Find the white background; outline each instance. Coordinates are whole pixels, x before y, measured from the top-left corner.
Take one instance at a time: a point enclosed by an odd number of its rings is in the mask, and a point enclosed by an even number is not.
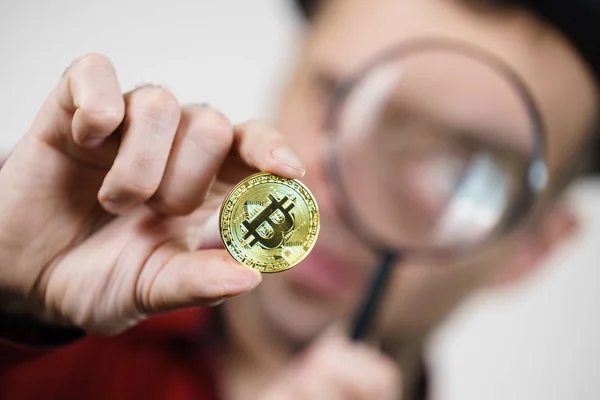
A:
[[[0,148],[8,151],[26,130],[40,104],[73,59],[88,52],[103,52],[115,62],[124,91],[140,83],[157,83],[169,87],[182,102],[208,102],[221,109],[235,122],[259,116],[268,119],[272,114],[282,80],[293,55],[297,37],[302,27],[297,15],[289,6],[289,0],[172,0],[32,1],[2,1],[0,5]],[[544,270],[517,287],[505,291],[478,295],[453,316],[433,339],[430,355],[435,367],[436,400],[548,399],[575,400],[600,399],[600,262],[600,185],[590,181],[579,183],[570,195],[583,224],[581,234],[557,253]]]

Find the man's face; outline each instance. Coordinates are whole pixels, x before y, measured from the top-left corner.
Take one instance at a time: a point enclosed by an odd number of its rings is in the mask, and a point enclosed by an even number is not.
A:
[[[324,120],[333,83],[352,73],[385,49],[408,39],[433,36],[456,39],[477,45],[501,59],[520,75],[538,104],[548,135],[548,157],[551,174],[564,167],[567,158],[574,152],[594,120],[596,101],[593,80],[574,50],[560,35],[525,11],[469,5],[462,1],[404,0],[326,0],[316,20],[307,33],[298,66],[280,110],[279,129],[289,136],[307,164],[307,173],[304,181],[316,196],[321,212],[322,224],[319,240],[314,250],[303,263],[288,272],[267,277],[253,296],[267,321],[292,341],[301,342],[307,340],[335,320],[348,320],[364,292],[376,262],[376,256],[341,222],[332,199],[331,187],[323,170],[323,152]],[[389,337],[404,337],[423,334],[434,326],[469,293],[518,264],[520,269],[534,263],[536,257],[525,257],[535,251],[530,248],[542,232],[520,233],[473,260],[441,266],[430,266],[410,263],[395,271],[385,303],[380,332]]]

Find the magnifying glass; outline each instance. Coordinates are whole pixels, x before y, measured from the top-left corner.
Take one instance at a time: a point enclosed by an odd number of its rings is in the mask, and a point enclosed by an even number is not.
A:
[[[340,217],[354,233],[379,255],[379,265],[356,316],[351,336],[357,340],[365,338],[370,332],[393,266],[407,258],[451,259],[480,250],[514,229],[533,207],[537,197],[548,185],[548,172],[545,156],[544,131],[539,112],[527,88],[511,68],[486,51],[465,43],[446,39],[429,38],[402,43],[386,52],[340,84],[336,90],[329,110],[327,122],[327,169]]]

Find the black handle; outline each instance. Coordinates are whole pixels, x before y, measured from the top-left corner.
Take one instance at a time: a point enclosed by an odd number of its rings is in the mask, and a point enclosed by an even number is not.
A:
[[[380,264],[378,268],[374,271],[373,280],[364,298],[356,316],[351,336],[352,340],[364,340],[369,334],[378,311],[382,296],[385,292],[394,264],[398,259],[398,254],[387,251],[382,253]]]

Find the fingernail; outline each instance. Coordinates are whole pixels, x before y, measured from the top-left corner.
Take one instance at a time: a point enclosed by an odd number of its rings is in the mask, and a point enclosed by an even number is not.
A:
[[[108,211],[114,214],[121,214],[130,211],[133,207],[135,205],[132,199],[128,199],[124,197],[120,198],[114,197],[110,197],[102,202],[103,207]]]
[[[82,146],[88,148],[95,148],[99,146],[104,142],[104,138],[95,138],[91,137],[93,138],[88,138],[83,141]]]
[[[223,283],[229,292],[241,292],[245,293],[255,288],[262,280],[262,275],[256,270],[233,261],[228,264],[232,267],[231,268],[226,275]]]
[[[225,298],[220,298],[215,300],[214,300],[207,303],[206,306],[209,307],[215,307],[221,304],[225,301]]]
[[[287,165],[292,168],[302,172],[306,171],[299,157],[291,148],[285,147],[277,147],[272,151],[271,156],[275,159]]]

